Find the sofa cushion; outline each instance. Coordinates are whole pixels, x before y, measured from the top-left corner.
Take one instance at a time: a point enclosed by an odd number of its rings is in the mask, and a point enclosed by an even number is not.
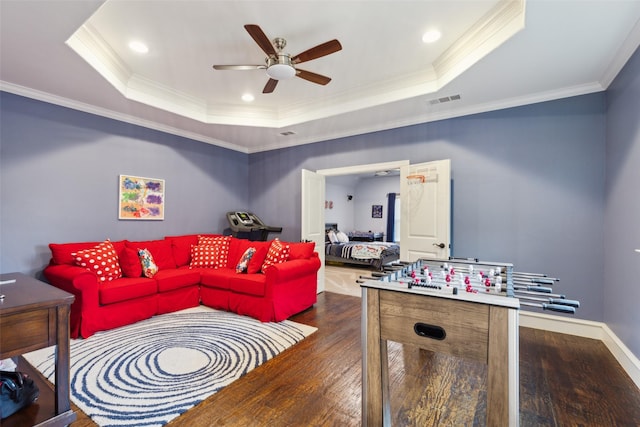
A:
[[[157,265],[155,262],[153,257],[148,249],[138,249],[138,254],[142,269],[143,275],[148,278],[153,278],[159,270]]]
[[[122,278],[109,282],[99,284],[99,301],[101,305],[106,305],[139,298],[150,295],[155,295],[157,292],[157,287],[156,280],[143,277],[137,278]]]
[[[71,254],[83,250],[93,248],[102,242],[77,242],[75,243],[64,243],[60,244],[52,243],[48,245],[52,253],[52,264],[62,264],[75,265],[74,258]],[[112,241],[111,243],[118,254],[122,251],[125,246],[125,240],[120,241]]]
[[[200,281],[201,286],[220,289],[228,290],[230,286],[230,279],[237,276],[234,269],[223,268],[221,269],[200,269],[199,271],[201,276]]]
[[[283,244],[280,240],[276,239],[271,242],[271,243],[265,259],[260,270],[264,273],[267,268],[272,265],[281,263],[287,261],[289,255],[290,247],[288,244]]]
[[[237,275],[230,279],[229,284],[230,289],[232,292],[261,297],[265,295],[266,283],[266,277],[262,274],[249,274],[247,275]]]
[[[119,253],[119,263],[124,277],[142,277],[142,267],[141,262],[137,253],[134,249],[126,247]]]
[[[146,249],[150,252],[159,270],[168,269],[176,269],[176,264],[174,260],[170,241],[164,239],[162,240],[141,241],[131,242],[127,242],[126,246],[135,250]]]
[[[249,247],[244,253],[235,268],[236,273],[240,274],[242,273],[246,273],[248,268],[249,263],[256,250],[254,247]]]
[[[196,270],[184,269],[175,269],[171,270],[161,270],[154,277],[157,282],[158,292],[165,292],[181,288],[198,285],[200,281],[200,272]]]
[[[311,257],[314,251],[315,247],[315,242],[297,242],[295,243],[289,243],[290,249],[289,256],[289,260],[302,259],[307,259]]]
[[[119,264],[117,252],[110,241],[106,240],[93,247],[75,252],[71,254],[74,258],[74,263],[79,266],[84,268],[96,274],[100,282],[109,281],[122,277],[122,272]]]

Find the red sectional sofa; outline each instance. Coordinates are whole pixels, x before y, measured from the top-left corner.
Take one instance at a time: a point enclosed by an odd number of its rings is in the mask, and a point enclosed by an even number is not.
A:
[[[127,240],[109,242],[117,256],[114,268],[119,270],[108,281],[88,267],[78,265],[76,254],[89,252],[106,242],[93,242],[49,244],[53,257],[43,272],[49,284],[76,295],[70,314],[71,338],[87,338],[96,332],[126,325],[160,314],[176,311],[202,304],[217,309],[230,311],[253,317],[264,322],[281,321],[312,306],[316,302],[317,286],[317,272],[320,267],[320,261],[312,243],[291,243],[276,241],[275,246],[288,249],[280,252],[280,258],[274,263],[264,263],[271,258],[274,241],[259,242],[218,235],[185,235],[166,237],[160,240],[132,242]],[[196,249],[206,247],[198,244],[203,237],[227,241],[226,254],[214,252],[219,264],[203,266],[196,261],[204,259]],[[138,253],[139,249],[147,249],[158,271],[150,277],[145,277]],[[255,251],[244,272],[237,272],[236,268],[250,247]]]

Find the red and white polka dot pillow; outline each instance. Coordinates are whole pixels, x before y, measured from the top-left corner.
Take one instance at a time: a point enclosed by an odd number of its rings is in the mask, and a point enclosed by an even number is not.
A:
[[[228,250],[228,246],[226,252],[222,246],[223,245],[208,245],[204,244],[202,245],[193,245],[191,249],[191,257],[190,268],[223,268],[227,266]]]
[[[212,248],[217,248],[217,255],[215,255],[216,263],[215,261],[215,266],[208,268],[222,268],[227,266],[231,237],[229,236],[206,236],[198,235],[198,246],[207,246],[211,248],[207,249],[211,256],[212,256],[211,252],[215,249]]]
[[[264,273],[267,267],[287,261],[289,256],[290,249],[290,245],[285,245],[276,238],[271,244],[268,251],[267,255],[262,265],[261,271]]]
[[[119,263],[117,253],[109,240],[107,240],[92,248],[76,252],[71,254],[75,264],[95,273],[101,282],[110,281],[122,277],[122,272]]]

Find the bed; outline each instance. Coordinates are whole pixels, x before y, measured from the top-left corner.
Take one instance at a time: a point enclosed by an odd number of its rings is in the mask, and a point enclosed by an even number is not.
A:
[[[372,241],[351,241],[346,234],[339,231],[337,224],[328,222],[325,226],[325,262],[371,267],[377,270],[382,270],[383,266],[399,259],[400,255],[400,249],[399,245],[390,242]]]

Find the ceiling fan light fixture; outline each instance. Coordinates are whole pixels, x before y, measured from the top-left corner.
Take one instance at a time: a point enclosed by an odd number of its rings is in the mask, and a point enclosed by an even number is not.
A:
[[[290,65],[286,64],[281,64],[277,63],[272,65],[267,68],[266,72],[269,77],[276,80],[284,80],[292,78],[296,75],[296,71],[294,67]]]

